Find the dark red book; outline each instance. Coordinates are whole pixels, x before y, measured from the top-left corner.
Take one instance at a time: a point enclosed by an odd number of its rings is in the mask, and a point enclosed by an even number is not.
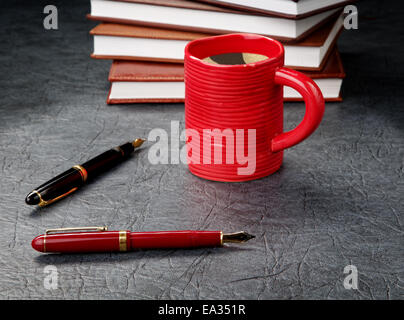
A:
[[[91,14],[87,17],[94,20],[126,24],[131,24],[179,30],[192,31],[215,34],[233,33],[237,32],[261,34],[288,42],[300,40],[318,28],[340,12],[339,8],[325,11],[309,17],[297,20],[235,10],[193,1],[181,0],[91,0]]]
[[[94,36],[94,50],[91,56],[98,59],[131,60],[153,61],[183,63],[184,49],[188,42],[197,39],[210,36],[209,34],[142,26],[107,23],[101,23],[89,32]],[[343,18],[340,16],[335,19],[331,20],[301,41],[292,44],[288,43],[284,43],[285,51],[285,65],[301,70],[321,70],[343,27]]]
[[[264,14],[272,16],[276,16],[293,19],[301,19],[322,12],[346,5],[355,1],[356,0],[306,0],[302,1],[296,0],[196,0],[201,2],[244,11]]]
[[[113,62],[110,70],[109,79],[111,86],[107,101],[108,104],[132,103],[144,103],[155,102],[164,103],[183,102],[185,94],[184,75],[184,70],[183,65],[177,64],[137,61],[120,61],[118,60]],[[307,71],[303,73],[314,80],[320,88],[326,101],[341,101],[340,90],[345,73],[341,61],[338,51],[335,49],[327,60],[326,64],[321,72]],[[284,97],[285,101],[302,101],[301,96],[294,90],[288,87],[284,87]]]

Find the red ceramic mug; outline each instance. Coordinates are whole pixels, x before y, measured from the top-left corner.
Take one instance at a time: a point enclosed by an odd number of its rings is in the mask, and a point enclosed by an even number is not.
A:
[[[324,111],[324,99],[318,86],[309,78],[301,73],[284,67],[284,48],[278,41],[254,34],[231,34],[200,39],[190,42],[185,49],[185,123],[187,139],[188,167],[193,174],[206,179],[218,181],[244,181],[256,179],[272,174],[279,169],[282,163],[284,149],[294,146],[308,137],[320,124]],[[306,106],[306,112],[303,120],[296,128],[288,132],[283,132],[283,85],[291,86],[303,96]],[[265,59],[257,62],[231,65],[209,63],[205,58],[228,53],[245,53],[265,56]]]

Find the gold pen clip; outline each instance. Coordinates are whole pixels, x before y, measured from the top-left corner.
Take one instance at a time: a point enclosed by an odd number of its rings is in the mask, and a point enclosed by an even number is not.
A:
[[[98,232],[107,231],[108,229],[108,227],[105,226],[101,227],[84,227],[66,228],[46,229],[45,234],[57,233],[61,232],[62,233],[71,231],[75,232],[82,231],[93,231]]]
[[[53,199],[49,200],[46,201],[42,199],[42,197],[39,192],[36,191],[37,195],[38,194],[40,201],[38,205],[41,207],[47,206],[48,205],[65,197],[72,193],[78,189],[79,188],[75,187],[67,192]]]

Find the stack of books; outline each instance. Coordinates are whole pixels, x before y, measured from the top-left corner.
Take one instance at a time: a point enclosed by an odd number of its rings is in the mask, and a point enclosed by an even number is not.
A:
[[[341,101],[340,89],[345,75],[336,43],[343,28],[343,6],[352,1],[342,0],[202,0],[195,1],[181,0],[91,0],[91,13],[87,18],[102,22],[90,31],[94,39],[94,50],[91,56],[97,59],[109,59],[113,60],[109,75],[111,87],[107,100],[108,104],[162,102],[183,102],[185,93],[183,60],[185,46],[190,41],[214,35],[230,33],[256,33],[279,40],[285,46],[285,66],[302,72],[314,80],[320,88],[326,101]],[[301,94],[290,88],[284,87],[284,101],[302,101]]]

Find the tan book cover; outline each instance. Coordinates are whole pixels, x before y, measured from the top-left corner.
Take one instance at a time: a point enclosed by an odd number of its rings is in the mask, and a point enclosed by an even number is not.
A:
[[[248,12],[264,14],[266,15],[292,19],[300,19],[308,17],[315,14],[319,13],[336,8],[345,6],[356,1],[357,0],[348,0],[342,1],[335,3],[326,5],[324,6],[321,2],[323,1],[318,1],[318,8],[315,8],[307,12],[300,14],[292,14],[284,13],[280,11],[262,9],[244,4],[242,5],[231,2],[233,1],[219,0],[195,0],[204,3],[216,5],[220,7],[238,10]],[[299,0],[291,0],[289,1],[299,2]]]
[[[166,82],[184,82],[184,67],[180,64],[158,63],[154,62],[134,61],[121,61],[117,60],[112,63],[109,76],[109,80],[112,84],[115,82],[133,82],[148,83],[153,82],[157,83]],[[345,73],[338,50],[335,48],[326,63],[323,70],[319,72],[308,71],[303,73],[313,79],[344,79]],[[108,95],[107,104],[141,103],[156,102],[160,103],[183,102],[185,98],[174,98],[170,97],[166,98],[132,98],[128,97],[124,98],[117,98],[111,97],[111,90]],[[325,98],[326,101],[342,101],[340,94],[338,97]],[[285,98],[284,101],[302,101],[302,98]]]
[[[261,13],[251,13],[198,2],[195,1],[179,0],[115,0],[113,1],[103,1],[112,3],[117,2],[130,3],[153,6],[157,9],[161,7],[177,8],[181,9],[207,11],[219,13],[229,13],[244,16],[255,16],[261,18],[266,17],[279,20],[295,20],[276,17],[270,17]],[[86,16],[91,20],[124,24],[130,24],[161,28],[199,32],[213,34],[221,34],[239,32],[241,32],[236,30],[229,30],[212,28],[207,20],[206,26],[195,26],[172,23],[166,23],[154,20],[149,22],[146,18],[123,18],[111,17],[108,12],[103,16],[98,16],[92,12]],[[286,37],[267,33],[263,29],[262,34],[286,42],[294,42],[299,41],[307,36],[331,19],[340,14],[341,10],[323,18],[298,36],[296,37]],[[278,25],[281,31],[283,29],[282,24]],[[93,1],[95,4],[101,1]],[[299,24],[295,26],[298,28]]]
[[[210,34],[196,32],[176,30],[153,27],[108,23],[101,23],[91,30],[90,34],[94,36],[117,37],[159,40],[177,40],[189,42],[193,40],[211,36]],[[335,26],[339,18],[333,19],[301,41],[293,44],[284,44],[287,52],[288,46],[295,47],[322,47],[332,32],[336,32],[326,52],[322,61],[318,67],[308,67],[293,65],[289,66],[300,70],[321,70],[336,41],[337,41],[339,34],[342,30],[342,24],[336,27],[339,28],[335,31]],[[149,61],[183,63],[183,58],[181,59],[170,57],[165,47],[168,42],[162,42],[160,48],[160,52],[165,53],[167,56],[153,57],[151,55],[123,54],[124,50],[120,53],[110,54],[101,54],[95,53],[91,54],[91,58],[102,59]]]

